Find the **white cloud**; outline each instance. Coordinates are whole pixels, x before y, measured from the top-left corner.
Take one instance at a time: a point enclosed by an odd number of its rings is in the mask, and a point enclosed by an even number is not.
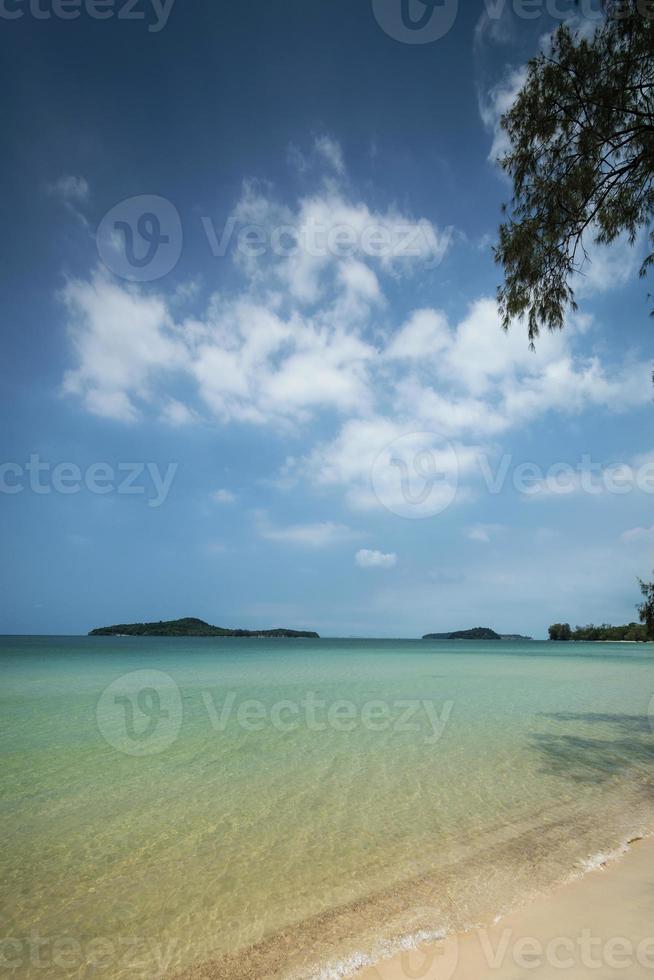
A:
[[[488,524],[478,523],[467,528],[465,532],[467,538],[472,541],[487,544],[491,542],[491,538],[505,530],[505,526],[500,524]]]
[[[86,202],[90,195],[90,189],[87,180],[81,176],[65,175],[49,186],[51,192],[62,199],[66,204],[77,204]]]
[[[624,532],[621,536],[621,540],[625,543],[642,543],[650,545],[654,544],[654,525],[648,527],[644,526],[635,527]]]
[[[361,261],[351,260],[341,264],[339,270],[339,276],[347,291],[353,297],[361,297],[365,300],[372,302],[378,302],[382,296],[378,279],[374,271]]]
[[[439,311],[432,309],[421,309],[413,312],[409,318],[391,338],[385,350],[386,357],[395,360],[405,360],[429,358],[433,358],[449,347],[451,341],[449,327],[446,317]]]
[[[397,555],[394,553],[384,553],[378,550],[360,549],[355,556],[355,561],[358,566],[362,568],[382,568],[386,569],[391,568],[397,563]]]
[[[628,461],[617,462],[601,466],[595,464],[589,459],[585,465],[580,464],[576,466],[566,462],[554,463],[542,477],[532,482],[530,489],[526,496],[528,500],[548,499],[584,495],[591,498],[623,497],[633,494],[654,495],[654,453],[637,454]],[[634,528],[634,536],[637,537],[642,528]]]
[[[421,430],[416,422],[407,423],[382,416],[374,416],[367,419],[353,419],[346,422],[335,439],[317,446],[298,466],[299,471],[315,485],[339,487],[345,491],[347,501],[354,509],[367,510],[385,508],[395,513],[406,511],[407,499],[412,500],[414,482],[417,498],[411,505],[412,514],[428,513],[438,507],[439,500],[449,503],[455,495],[461,503],[467,496],[466,489],[457,483],[476,466],[478,448],[458,443],[450,444],[437,433]],[[419,472],[423,458],[434,471],[430,493],[421,498],[420,488],[424,483]],[[408,491],[401,473],[406,473],[410,486]]]
[[[61,296],[69,312],[69,335],[80,366],[64,374],[63,392],[80,396],[90,412],[124,421],[133,421],[139,416],[138,401],[150,401],[160,372],[172,372],[181,369],[187,361],[187,348],[174,336],[166,302],[161,298],[118,286],[98,272],[89,283],[70,279]]]
[[[488,44],[507,44],[514,36],[514,21],[513,12],[510,4],[505,3],[495,4],[487,3],[484,10],[476,24],[474,34],[474,44],[478,52]]]
[[[161,419],[172,427],[177,428],[189,425],[198,421],[198,414],[185,404],[174,398],[170,398],[162,407],[160,415]]]
[[[148,415],[172,425],[243,423],[296,435],[314,423],[313,441],[295,449],[276,485],[287,488],[304,479],[316,487],[341,491],[354,509],[402,508],[398,464],[410,468],[427,453],[438,465],[444,502],[457,489],[457,500],[464,500],[480,454],[494,451],[487,443],[551,411],[569,415],[593,408],[619,412],[650,402],[649,365],[631,360],[609,368],[598,358],[577,355],[578,341],[593,328],[589,318],[571,317],[565,331],[540,337],[536,353],[530,351],[523,326],[502,332],[494,298],[477,298],[456,321],[438,307],[408,308],[398,320],[396,299],[387,300],[388,285],[448,247],[448,236],[423,219],[416,221],[394,208],[373,212],[364,201],[345,197],[332,174],[318,192],[300,199],[294,208],[277,202],[268,188],[248,183],[236,210],[237,219],[270,232],[287,222],[301,240],[307,229],[347,227],[353,233],[351,254],[344,256],[326,247],[316,254],[305,247],[287,256],[270,251],[259,260],[237,258],[245,279],[240,290],[211,296],[203,313],[196,312],[197,290],[171,287],[168,295],[149,286],[121,284],[99,271],[87,281],[70,279],[62,293],[75,363],[64,375],[63,392],[79,397],[89,412],[128,423]],[[298,540],[334,538],[338,526],[326,524],[280,529],[267,526],[268,535]],[[391,235],[401,227],[418,248],[414,255],[406,256]],[[365,235],[371,228],[392,247],[377,253]]]
[[[287,150],[287,160],[290,167],[294,169],[300,174],[304,174],[308,168],[308,163],[305,155],[300,148],[295,143],[289,143]]]
[[[592,406],[618,412],[650,401],[649,365],[627,363],[609,374],[598,358],[576,358],[572,347],[589,323],[573,319],[567,331],[543,336],[535,353],[529,350],[524,330],[501,331],[494,299],[476,300],[458,324],[451,324],[441,310],[422,309],[410,314],[398,331],[379,347],[364,338],[354,320],[339,322],[332,310],[348,308],[341,291],[313,317],[293,308],[284,314],[244,295],[233,299],[214,296],[203,318],[177,322],[163,297],[116,285],[98,273],[90,283],[69,281],[63,296],[70,313],[70,334],[79,364],[64,377],[64,391],[81,397],[90,412],[132,423],[151,407],[170,425],[187,425],[208,414],[224,424],[234,421],[286,429],[307,426],[313,418],[328,410],[342,417],[339,430],[287,465],[284,483],[304,477],[316,486],[341,488],[351,506],[360,509],[402,509],[402,493],[395,457],[381,466],[378,458],[403,436],[401,455],[410,472],[417,457],[426,452],[438,464],[443,499],[467,500],[466,480],[478,467],[478,453],[490,451],[478,441],[496,437],[550,411],[573,414]],[[348,290],[359,298],[378,298],[379,280],[363,263],[347,266]],[[192,384],[192,397],[202,407],[167,395],[168,380],[179,377]],[[427,510],[436,503],[437,485]]]
[[[492,133],[493,139],[488,158],[491,162],[495,162],[505,154],[510,148],[508,137],[501,125],[501,117],[510,110],[527,78],[527,70],[524,65],[509,71],[502,80],[493,86],[488,92],[480,94],[479,101],[480,114],[485,127]]]
[[[314,548],[322,548],[350,541],[360,536],[357,532],[347,526],[333,522],[322,522],[281,526],[276,526],[271,523],[267,515],[263,512],[258,512],[256,516],[258,528],[260,536],[267,540]]]
[[[649,369],[647,363],[628,364],[609,375],[598,359],[574,357],[572,343],[588,324],[571,322],[567,331],[544,336],[536,352],[530,352],[524,331],[516,329],[507,334],[501,331],[495,301],[487,298],[476,302],[458,325],[450,326],[442,313],[422,310],[399,334],[379,356],[381,365],[391,360],[397,365],[389,390],[393,412],[345,420],[337,436],[316,446],[295,468],[316,485],[342,487],[351,506],[366,510],[384,506],[394,512],[402,511],[403,488],[397,471],[398,450],[409,475],[426,452],[440,473],[443,502],[453,497],[460,502],[468,498],[467,478],[479,472],[479,456],[492,451],[478,442],[526,425],[530,421],[552,410],[571,415],[593,406],[616,412],[650,402]],[[434,495],[423,505],[432,512],[437,503]],[[390,454],[386,466],[379,466],[380,453]],[[432,357],[428,356],[430,342],[436,348]],[[396,441],[403,437],[400,450]]]
[[[323,134],[316,139],[314,145],[316,151],[331,167],[340,177],[345,174],[345,164],[342,149],[339,142],[331,137]]]
[[[236,501],[236,496],[232,491],[222,488],[215,491],[211,495],[211,499],[215,502],[221,504],[230,504]]]
[[[423,219],[418,223],[398,212],[374,213],[363,202],[352,204],[332,188],[300,202],[296,211],[284,208],[249,184],[235,212],[240,221],[256,224],[270,234],[270,252],[260,260],[236,256],[249,280],[242,293],[231,297],[213,296],[203,317],[177,321],[177,310],[185,295],[178,289],[167,299],[134,286],[122,287],[98,271],[89,282],[70,280],[63,295],[70,314],[70,331],[79,365],[64,378],[64,391],[82,396],[88,407],[124,421],[137,419],[142,406],[159,387],[163,370],[179,370],[194,380],[203,405],[220,420],[279,425],[304,423],[319,409],[351,413],[370,412],[373,397],[369,366],[378,353],[361,332],[385,301],[376,269],[394,275],[418,261],[432,260],[446,249],[450,238]],[[274,232],[284,223],[295,230],[300,247],[289,255],[277,254],[272,246]],[[173,425],[187,424],[191,414],[169,399],[160,412]],[[351,255],[340,255],[337,236],[344,233]],[[310,314],[302,308],[321,299],[320,307]]]
[[[646,235],[642,232],[633,246],[629,241],[628,236],[625,232],[609,245],[602,245],[593,240],[597,232],[596,227],[590,227],[584,240],[587,256],[582,263],[579,271],[573,278],[572,285],[577,298],[586,298],[618,288],[637,278],[639,270],[645,254]]]

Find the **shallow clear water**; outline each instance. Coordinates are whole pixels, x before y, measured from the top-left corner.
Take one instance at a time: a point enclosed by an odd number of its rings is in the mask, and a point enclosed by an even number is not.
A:
[[[612,850],[627,838],[654,830],[653,647],[614,644],[470,643],[355,640],[286,641],[38,637],[0,640],[3,847],[0,869],[5,962],[17,977],[48,976],[173,976],[201,962],[208,976],[249,977],[318,975],[321,963],[333,976],[354,952],[389,949],[402,935],[454,929],[487,919],[578,871],[597,853]]]

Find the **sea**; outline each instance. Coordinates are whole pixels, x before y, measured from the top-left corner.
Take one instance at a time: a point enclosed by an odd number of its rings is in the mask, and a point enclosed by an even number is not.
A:
[[[0,806],[2,811],[0,957],[11,978],[171,977],[334,979],[413,945],[490,921],[619,854],[629,841],[654,832],[654,645],[643,644],[327,639],[64,637],[0,638]]]

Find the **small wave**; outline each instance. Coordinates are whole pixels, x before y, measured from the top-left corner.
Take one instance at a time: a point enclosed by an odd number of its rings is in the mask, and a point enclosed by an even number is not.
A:
[[[642,832],[632,835],[616,848],[610,851],[596,853],[581,863],[581,873],[583,874],[601,869],[614,862],[621,859],[629,850],[631,846],[641,840],[651,837],[651,833],[647,831]]]
[[[373,948],[372,953],[356,952],[340,960],[336,960],[319,967],[306,980],[342,980],[355,974],[366,967],[375,965],[381,961],[389,958],[400,952],[410,951],[425,943],[432,943],[446,938],[446,933],[442,930],[421,930],[415,933],[404,936],[397,939],[380,942]]]
[[[403,951],[410,951],[424,944],[441,941],[447,938],[447,932],[441,930],[421,930],[396,939],[377,943],[370,953],[356,952],[339,960],[335,960],[316,968],[314,972],[307,975],[305,980],[345,980],[367,967],[371,967]],[[631,846],[641,840],[654,837],[652,831],[644,830],[627,838],[624,842],[611,851],[598,852],[580,863],[577,872],[572,874],[569,880],[574,880],[590,872],[599,870],[620,859],[629,851]],[[506,909],[492,919],[494,925],[508,914],[510,910]],[[459,931],[465,932],[474,927],[469,926]]]
[[[606,852],[600,852],[591,856],[582,863],[582,871],[585,873],[601,869],[610,863],[619,860],[628,850],[628,846],[626,843],[612,851]]]

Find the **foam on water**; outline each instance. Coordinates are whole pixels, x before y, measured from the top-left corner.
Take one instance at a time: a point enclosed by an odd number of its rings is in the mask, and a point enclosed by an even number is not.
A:
[[[501,915],[533,896],[617,856],[626,840],[654,829],[654,739],[647,709],[654,689],[654,658],[651,649],[604,645],[422,643],[418,641],[269,641],[36,638],[0,640],[2,742],[0,746],[0,801],[7,840],[0,862],[5,936],[72,937],[86,956],[93,940],[144,936],[144,976],[154,975],[160,950],[175,950],[167,975],[232,978],[300,976],[321,980],[344,977],[379,958]],[[120,721],[107,694],[120,679],[144,671],[164,673],[179,693],[179,732],[162,729],[150,755],[122,751]],[[276,704],[305,704],[310,696],[328,706],[347,700],[353,706],[355,724],[347,729],[305,717],[294,729],[270,722]],[[363,724],[367,705],[381,702],[388,706],[390,726]],[[253,698],[264,708],[264,723],[254,727],[238,707]],[[13,972],[16,980],[45,975],[26,958]],[[139,975],[115,962],[111,980]],[[417,706],[408,727],[399,723],[408,701]],[[158,706],[174,721],[166,687]]]
[[[352,954],[344,959],[318,966],[307,975],[307,980],[343,980],[354,975],[365,967],[372,966],[392,957],[400,952],[409,952],[426,943],[433,943],[446,938],[446,934],[441,930],[421,930],[415,933],[404,936],[394,941],[388,941],[376,944],[371,952],[360,951]]]

